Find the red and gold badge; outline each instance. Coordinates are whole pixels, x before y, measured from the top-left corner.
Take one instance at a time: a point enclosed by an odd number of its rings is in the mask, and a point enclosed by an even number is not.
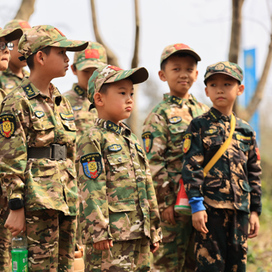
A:
[[[183,146],[183,153],[187,153],[189,150],[191,146],[191,134],[187,134],[182,138],[184,139]]]
[[[8,138],[9,138],[14,134],[16,126],[15,118],[14,115],[10,114],[3,114],[1,115],[0,116],[0,133],[3,137]]]

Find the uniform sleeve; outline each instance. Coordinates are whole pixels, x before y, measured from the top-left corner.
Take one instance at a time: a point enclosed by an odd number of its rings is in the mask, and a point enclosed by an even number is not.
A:
[[[251,188],[250,197],[250,211],[255,211],[259,214],[260,214],[262,209],[261,198],[261,183],[260,174],[261,176],[260,155],[259,150],[257,146],[256,139],[255,135],[253,140],[254,140],[249,152],[249,156],[247,165],[248,171],[248,180]]]
[[[13,98],[4,101],[1,106],[0,122],[1,126],[0,144],[1,156],[0,172],[1,180],[7,189],[8,193],[8,198],[9,200],[17,198],[24,200],[25,177],[24,176],[26,168],[27,162],[27,146],[25,130],[27,122],[28,115],[26,110],[27,106],[24,107],[24,102],[22,102]]]
[[[80,219],[82,230],[82,237],[85,244],[94,243],[112,238],[109,232],[109,211],[106,193],[106,173],[101,150],[100,141],[97,137],[93,135],[91,137],[83,135],[79,140],[78,145],[78,154],[76,162],[76,169],[77,169],[79,192],[81,201],[80,206]]]
[[[204,150],[202,142],[199,131],[192,121],[184,135],[183,150],[184,154],[183,158],[183,162],[182,175],[184,183],[185,189],[189,199],[193,197],[202,197],[202,187],[204,180],[204,172],[202,167],[204,159]]]
[[[173,185],[167,171],[167,160],[166,156],[167,144],[167,124],[164,118],[156,113],[152,112],[148,117],[145,122],[143,128],[143,132],[142,137],[147,157],[148,158],[153,181],[156,192],[158,202],[160,213],[166,208],[175,203],[176,198]]]

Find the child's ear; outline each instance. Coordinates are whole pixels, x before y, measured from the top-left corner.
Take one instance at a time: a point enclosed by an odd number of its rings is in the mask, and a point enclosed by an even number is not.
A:
[[[166,81],[167,81],[166,77],[165,76],[165,72],[162,70],[161,69],[158,73],[160,79],[165,82]]]
[[[41,51],[39,51],[35,54],[34,59],[36,59],[36,60],[40,65],[44,65],[44,53]]]
[[[240,96],[242,93],[243,95],[244,89],[245,88],[243,84],[240,84],[238,88],[237,96]]]
[[[73,73],[73,74],[77,76],[77,70],[74,64],[73,64],[70,66]]]
[[[94,96],[94,101],[96,106],[102,107],[104,104],[103,100],[103,96],[102,94],[98,92],[99,93],[95,93]]]

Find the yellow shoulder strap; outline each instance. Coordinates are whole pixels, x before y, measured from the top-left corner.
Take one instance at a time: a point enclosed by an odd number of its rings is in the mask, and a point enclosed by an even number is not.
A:
[[[230,128],[230,133],[228,138],[223,144],[212,158],[207,164],[204,168],[204,177],[206,176],[209,171],[218,160],[224,153],[228,147],[231,141],[234,130],[235,130],[236,120],[235,116],[232,113],[231,117]]]

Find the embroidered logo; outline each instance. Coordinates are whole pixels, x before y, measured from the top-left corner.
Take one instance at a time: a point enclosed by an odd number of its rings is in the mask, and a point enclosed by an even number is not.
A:
[[[148,153],[149,153],[152,147],[153,141],[153,136],[151,132],[147,131],[148,132],[145,132],[142,134],[142,138],[145,152]]]
[[[142,153],[143,153],[142,147],[137,143],[135,144],[137,151],[138,151]]]
[[[181,117],[177,116],[170,118],[169,121],[171,124],[175,124],[180,122],[182,119]]]
[[[183,153],[187,153],[189,150],[191,146],[191,134],[187,134],[182,138],[184,139],[183,146]]]
[[[103,168],[102,164],[101,155],[98,153],[91,153],[81,157],[80,161],[82,165],[84,173],[88,178],[92,179],[96,179],[102,172]]]
[[[122,150],[122,146],[119,144],[114,144],[108,147],[109,152],[110,151],[116,152]]]
[[[74,120],[75,119],[73,113],[69,113],[65,114],[64,113],[60,113],[61,118],[64,120],[69,120],[67,121]]]
[[[23,87],[23,89],[28,97],[30,98],[34,96],[35,94],[35,93],[31,85],[30,84],[28,85]]]
[[[15,116],[12,114],[1,114],[0,117],[0,132],[2,136],[6,138],[10,138],[14,133],[16,128]]]
[[[43,117],[45,114],[43,111],[35,111],[35,115],[39,118]]]

